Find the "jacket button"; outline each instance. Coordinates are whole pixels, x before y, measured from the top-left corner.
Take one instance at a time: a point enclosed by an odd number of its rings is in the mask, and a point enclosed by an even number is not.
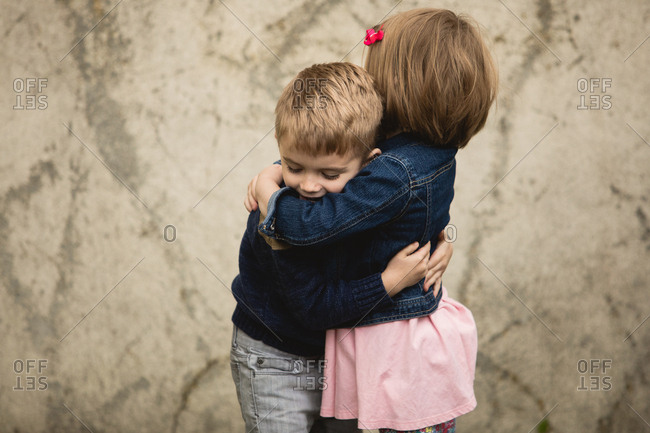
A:
[[[258,358],[257,363],[258,365],[262,365],[264,363],[264,359],[260,358]]]

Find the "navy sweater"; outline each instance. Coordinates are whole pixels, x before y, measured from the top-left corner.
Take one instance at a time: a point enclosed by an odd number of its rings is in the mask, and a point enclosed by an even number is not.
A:
[[[350,264],[337,259],[346,256],[346,241],[322,247],[306,247],[272,250],[257,230],[260,219],[259,210],[250,213],[239,254],[239,275],[233,280],[232,289],[237,305],[232,317],[233,323],[248,335],[282,351],[301,356],[318,356],[324,354],[325,330],[343,325],[352,326],[371,310],[375,311],[392,306],[394,302],[387,295],[379,272],[355,281],[345,281],[341,279],[343,267]]]

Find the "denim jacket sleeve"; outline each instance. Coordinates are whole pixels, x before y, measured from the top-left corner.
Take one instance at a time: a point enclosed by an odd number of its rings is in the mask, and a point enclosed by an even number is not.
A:
[[[366,166],[352,179],[347,183],[342,193],[330,193],[315,202],[300,199],[293,189],[285,187],[275,192],[269,201],[267,215],[259,227],[260,232],[270,237],[298,246],[325,245],[356,233],[377,227],[399,216],[405,210],[410,198],[410,176],[406,166],[402,161],[390,155],[381,155]]]
[[[380,273],[376,273],[361,279],[350,281],[345,281],[325,276],[336,274],[335,272],[326,272],[323,266],[323,259],[318,260],[315,255],[311,255],[302,248],[288,248],[290,249],[273,251],[273,259],[280,284],[281,296],[294,315],[307,329],[322,330],[334,328],[346,322],[357,322],[369,313],[394,305],[394,303],[385,290]]]

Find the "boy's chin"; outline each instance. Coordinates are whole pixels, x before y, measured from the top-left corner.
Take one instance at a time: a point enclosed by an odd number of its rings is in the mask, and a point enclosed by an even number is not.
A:
[[[302,200],[310,201],[311,202],[315,202],[321,199],[323,197],[307,197],[300,195],[299,194],[299,198]]]

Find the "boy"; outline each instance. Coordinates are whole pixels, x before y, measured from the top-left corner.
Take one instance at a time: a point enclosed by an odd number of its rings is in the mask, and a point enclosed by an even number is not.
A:
[[[357,248],[356,237],[320,248],[284,248],[276,243],[274,251],[257,230],[261,212],[255,211],[250,214],[240,249],[239,262],[240,273],[233,281],[232,290],[238,304],[232,317],[234,328],[231,352],[232,373],[247,431],[280,432],[335,431],[357,431],[355,422],[318,419],[323,382],[321,357],[324,351],[324,330],[357,321],[372,311],[379,311],[394,304],[390,297],[421,280],[426,273],[429,259],[429,243],[416,251],[417,243],[409,245],[394,257],[383,272],[365,272],[365,277],[343,282],[342,272],[349,265],[349,253]],[[381,152],[373,146],[382,114],[382,104],[371,77],[360,67],[345,62],[312,66],[304,70],[284,89],[276,108],[276,135],[280,150],[283,182],[304,200],[317,200],[327,193],[340,193],[349,179],[354,177],[365,164]]]

